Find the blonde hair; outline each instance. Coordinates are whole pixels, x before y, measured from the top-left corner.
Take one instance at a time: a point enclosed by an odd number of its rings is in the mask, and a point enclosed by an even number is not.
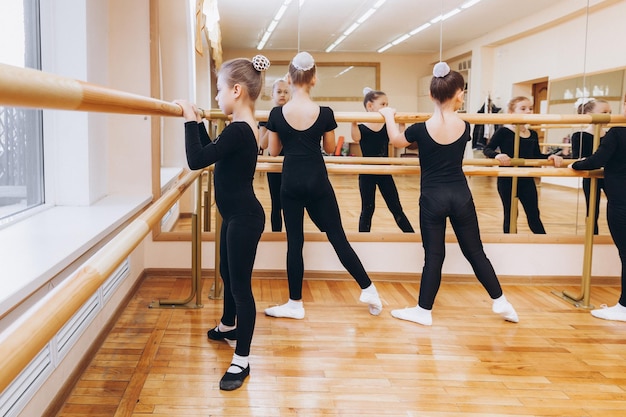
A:
[[[604,103],[609,104],[607,100],[601,99],[592,99],[588,101],[579,105],[577,109],[577,114],[586,114],[593,113],[596,107],[597,103]]]
[[[509,101],[507,107],[509,113],[513,113],[517,104],[522,101],[527,101],[531,102],[529,98],[524,96],[516,96]]]

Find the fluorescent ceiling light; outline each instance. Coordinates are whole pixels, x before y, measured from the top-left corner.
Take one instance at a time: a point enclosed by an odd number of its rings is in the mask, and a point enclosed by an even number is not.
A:
[[[442,21],[443,15],[440,15],[430,20],[430,23],[433,24],[434,24],[440,21],[441,19]]]
[[[292,0],[285,0],[277,12],[274,18],[266,30],[261,40],[257,46],[257,50],[262,50],[269,39],[272,33],[275,29],[280,21]],[[300,0],[300,6],[304,1],[305,0]]]
[[[365,14],[360,17],[357,21],[358,24],[361,24],[367,20],[376,10],[375,8],[370,8]]]
[[[353,23],[347,30],[343,32],[343,35],[347,36],[355,30],[359,25],[358,23]]]
[[[461,5],[462,10],[463,9],[466,9],[473,6],[474,5],[481,1],[482,0],[471,0]]]
[[[393,44],[394,46],[404,41],[410,37],[410,35],[409,34],[405,34],[392,42],[392,46]]]
[[[388,43],[388,44],[384,46],[377,51],[379,53],[381,53],[385,51],[393,46],[392,43]]]
[[[354,66],[350,66],[346,68],[336,75],[334,78],[336,78],[346,73],[352,69],[354,68]]]
[[[274,21],[279,21],[282,17],[284,13],[287,9],[287,5],[289,4],[283,4],[280,8],[278,12],[276,14],[274,18]]]
[[[273,20],[270,24],[266,32],[270,33],[271,34],[274,30],[276,27],[279,21]]]
[[[376,52],[381,53],[387,50],[393,46],[398,45],[412,36],[426,29],[432,25],[439,22],[447,19],[459,13],[464,9],[467,9],[482,0],[469,0],[460,7],[462,8],[456,8],[444,14],[440,14],[440,15],[434,18],[418,27],[414,29],[410,32],[397,38],[397,39],[387,44]]]
[[[415,29],[408,34],[411,36],[412,36],[431,26],[432,25],[428,22],[424,24]]]
[[[325,50],[325,52],[330,52],[346,38],[346,35],[341,35],[338,39]]]
[[[344,31],[342,35],[329,46],[324,52],[329,52],[333,50],[337,46],[349,35],[357,29],[359,25],[366,21],[370,17],[374,14],[377,10],[386,0],[378,0],[373,6],[356,21],[349,26],[349,28]]]
[[[443,15],[441,20],[445,20],[457,14],[461,11],[459,8],[456,8],[451,11]]]

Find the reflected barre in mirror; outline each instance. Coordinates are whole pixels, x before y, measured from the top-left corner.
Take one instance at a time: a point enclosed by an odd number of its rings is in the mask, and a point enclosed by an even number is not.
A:
[[[567,168],[568,159],[561,168],[553,168],[548,160],[514,160],[515,167],[499,167],[494,159],[485,159],[481,152],[472,151],[464,162],[464,167],[477,209],[481,232],[486,239],[505,236],[502,232],[503,209],[496,187],[496,176],[534,176],[538,186],[541,216],[548,236],[564,237],[573,236],[583,237],[585,233],[585,199],[579,191],[582,177],[601,177],[601,171],[589,172],[574,171]],[[419,198],[419,158],[403,158],[399,157],[379,158],[347,157],[333,156],[325,158],[330,178],[336,193],[345,230],[350,234],[350,239],[365,240],[378,240],[382,234],[385,239],[419,240],[419,233],[408,237],[400,231],[380,194],[376,195],[376,205],[370,233],[358,233],[358,224],[361,207],[358,174],[392,174],[396,183],[401,203],[406,214],[415,230],[419,230],[418,202]],[[544,128],[557,126],[561,123],[575,126],[597,123],[626,124],[626,117],[610,115],[597,116],[593,115],[477,115],[466,114],[464,118],[477,122],[495,122],[530,123]],[[254,181],[255,190],[266,211],[268,218],[271,204],[267,182],[266,172],[280,172],[282,161],[281,157],[260,156]],[[522,207],[519,211],[517,239],[532,239]],[[369,113],[337,113],[337,119],[344,123],[349,121],[377,117]],[[602,196],[600,206],[599,235],[609,235],[606,223],[606,199]],[[408,114],[398,116],[399,120],[424,120],[428,115]],[[320,233],[314,224],[305,216],[305,232],[310,233]],[[284,233],[271,233],[268,220],[265,231],[279,239],[284,239]],[[211,205],[212,231],[216,217],[215,206]],[[570,180],[575,186],[560,185],[557,180]],[[185,229],[185,223],[183,218],[173,229]],[[224,118],[212,110],[209,116],[217,119]],[[261,111],[258,118],[264,117]]]

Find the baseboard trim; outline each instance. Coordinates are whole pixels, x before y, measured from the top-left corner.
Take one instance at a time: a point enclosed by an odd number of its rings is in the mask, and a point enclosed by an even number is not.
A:
[[[572,286],[581,285],[581,276],[564,276],[536,275],[530,276],[498,275],[500,282],[505,285],[563,285]],[[395,272],[369,272],[368,274],[374,282],[400,282],[404,283],[419,282],[421,274],[417,273]],[[170,277],[174,278],[191,277],[191,270],[183,268],[148,268],[144,270],[145,277]],[[313,271],[309,270],[304,272],[304,278],[310,280],[353,280],[352,276],[345,271]],[[287,279],[286,270],[253,270],[253,279]],[[475,275],[457,274],[444,274],[442,280],[446,283],[478,283]],[[618,285],[620,277],[598,276],[592,278],[592,285]],[[202,277],[206,279],[214,279],[214,269],[203,269]]]

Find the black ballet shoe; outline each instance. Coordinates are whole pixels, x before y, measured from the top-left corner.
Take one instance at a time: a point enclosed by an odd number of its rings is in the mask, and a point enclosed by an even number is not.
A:
[[[208,339],[219,341],[223,340],[227,342],[231,346],[236,345],[237,335],[237,329],[235,329],[224,332],[219,331],[219,328],[216,326],[215,328],[211,329],[207,332]]]
[[[235,364],[231,364],[230,366],[235,366],[241,369],[243,371],[239,373],[232,373],[226,372],[220,381],[220,390],[231,391],[240,388],[243,384],[244,381],[248,376],[250,372],[250,367],[249,365],[245,368]]]

